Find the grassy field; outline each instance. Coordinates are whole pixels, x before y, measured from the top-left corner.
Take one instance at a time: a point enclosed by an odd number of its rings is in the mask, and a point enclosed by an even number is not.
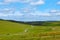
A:
[[[0,20],[0,40],[60,40],[60,26],[34,26],[25,24],[17,23],[6,21],[4,21]]]

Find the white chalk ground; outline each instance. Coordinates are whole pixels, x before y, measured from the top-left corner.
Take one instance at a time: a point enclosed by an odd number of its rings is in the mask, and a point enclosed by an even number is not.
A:
[[[25,29],[24,32],[28,32],[28,29]]]
[[[12,34],[7,35],[7,34],[0,35],[0,37],[3,36],[9,36],[20,35],[25,35],[29,30],[28,28],[23,31],[23,32]],[[40,38],[51,37],[53,36],[51,36],[43,36]],[[29,28],[31,29],[36,26],[31,25],[32,28]],[[39,38],[41,37],[30,37],[33,38]],[[53,31],[55,28],[52,28]],[[26,38],[24,39],[28,39],[30,38]],[[2,39],[1,37],[0,40]]]
[[[24,35],[30,30],[35,27],[32,25],[31,24],[31,28],[27,28],[22,32],[12,34],[8,33],[10,34],[4,34],[0,35],[0,37],[3,36],[11,36],[20,35]],[[33,38],[40,38],[38,37],[30,37]],[[30,38],[26,38],[24,39],[28,39]],[[2,38],[0,38],[0,39],[4,39]]]
[[[52,28],[52,30],[55,30],[57,28]]]
[[[0,34],[0,36],[9,36],[20,35],[24,35],[28,32],[28,28],[26,29],[22,32],[11,34],[12,33],[6,34]]]
[[[35,26],[31,25],[32,28]]]
[[[3,34],[1,35],[0,33],[0,36],[9,36],[20,35],[24,35],[29,31],[27,27],[23,32],[16,33],[12,34],[8,33],[10,34]]]

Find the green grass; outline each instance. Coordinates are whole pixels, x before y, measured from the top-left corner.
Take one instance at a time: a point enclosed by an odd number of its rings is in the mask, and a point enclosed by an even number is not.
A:
[[[31,25],[24,24],[11,22],[7,21],[4,21],[0,20],[0,40],[60,40],[60,26],[37,26],[31,27]],[[25,29],[29,30],[26,32],[24,32]]]

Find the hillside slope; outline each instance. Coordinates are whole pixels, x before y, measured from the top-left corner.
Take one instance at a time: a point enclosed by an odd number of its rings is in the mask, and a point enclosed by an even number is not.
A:
[[[60,40],[60,26],[39,26],[31,25],[20,23],[12,22],[4,20],[0,20],[0,40]]]
[[[29,27],[29,25],[27,25],[19,23],[10,22],[8,21],[0,20],[0,34],[5,34],[6,32],[10,33],[9,32],[13,33],[16,32],[21,32],[25,29]]]

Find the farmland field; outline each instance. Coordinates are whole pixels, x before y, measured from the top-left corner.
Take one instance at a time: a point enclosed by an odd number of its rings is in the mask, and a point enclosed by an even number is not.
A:
[[[34,26],[31,25],[19,23],[10,22],[8,21],[4,21],[0,20],[0,40],[60,40],[60,26],[35,26],[33,25]]]

